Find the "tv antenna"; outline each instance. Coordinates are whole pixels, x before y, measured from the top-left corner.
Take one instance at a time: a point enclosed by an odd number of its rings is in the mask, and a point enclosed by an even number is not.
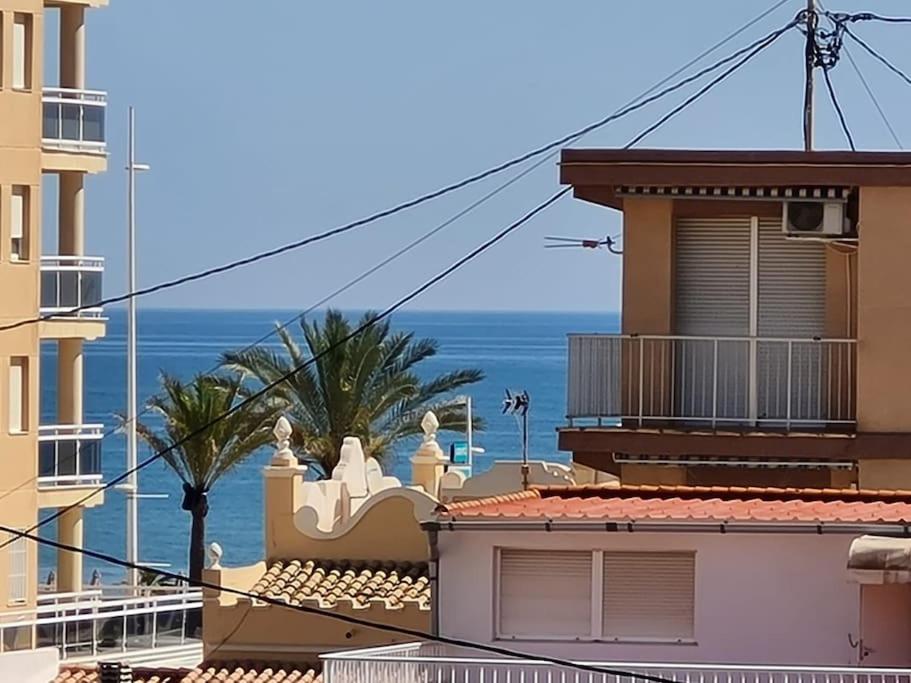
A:
[[[548,236],[544,239],[553,243],[543,245],[547,248],[575,248],[598,249],[606,249],[611,253],[617,255],[622,255],[622,250],[616,247],[619,235],[615,236],[607,236],[602,239],[579,238],[556,236]]]
[[[523,484],[523,490],[527,490],[529,485],[528,442],[528,414],[530,399],[528,392],[524,390],[520,393],[515,394],[511,393],[509,389],[506,389],[503,404],[503,414],[508,414],[516,416],[517,420],[521,419],[522,443],[522,463],[521,467]]]

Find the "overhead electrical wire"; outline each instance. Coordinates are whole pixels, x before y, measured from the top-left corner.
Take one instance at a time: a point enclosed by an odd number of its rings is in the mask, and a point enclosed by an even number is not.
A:
[[[822,71],[827,90],[834,108],[836,112],[843,132],[852,151],[856,151],[854,140],[849,128],[843,111],[838,100],[833,84],[830,77],[830,68],[823,67]]]
[[[58,510],[29,529],[33,531],[57,519],[68,510],[83,504],[94,496],[114,486],[213,426],[234,412],[245,407],[304,368],[314,363],[338,346],[345,343],[422,293],[479,254],[522,225],[572,189],[568,187],[560,191],[490,239],[435,277],[417,289],[353,331],[335,345],[314,356],[276,380],[265,386],[207,424],[193,431],[166,449],[147,458],[134,467],[122,473],[110,481],[91,491],[75,502]],[[782,33],[794,27],[799,19],[795,18],[782,28],[772,32],[768,35],[699,72],[704,75],[733,60],[738,56],[749,53],[746,57],[702,89],[672,110],[672,115],[678,113],[704,95],[716,85],[779,37]],[[653,131],[671,117],[665,116],[647,129],[646,133]],[[13,538],[0,545],[0,550],[12,542]],[[692,80],[694,75],[681,82]]]
[[[892,64],[887,58],[877,51],[848,27],[845,25],[845,33],[866,51],[895,74],[904,80],[907,84],[911,85],[911,76]]]
[[[76,553],[125,568],[147,571],[163,577],[189,583],[193,587],[213,590],[306,614],[315,615],[346,624],[386,632],[459,648],[471,649],[517,660],[542,662],[570,669],[605,675],[618,676],[651,683],[679,683],[673,679],[646,673],[571,661],[556,657],[527,653],[495,645],[428,633],[417,629],[378,622],[347,614],[301,604],[294,604],[275,598],[202,580],[191,580],[179,574],[158,568],[150,568],[103,553],[45,538],[26,532],[19,535],[34,541],[64,551]],[[20,533],[11,527],[0,524],[0,531],[10,534]]]
[[[761,44],[795,25],[796,19],[789,22],[784,29],[779,29],[688,77],[660,91],[565,136],[483,171],[446,186],[357,220],[299,240],[218,266],[133,291],[55,313],[17,321],[0,326],[0,332],[10,330],[77,313],[88,308],[103,307],[166,290],[223,273],[295,250],[356,229],[422,204],[473,184],[562,146],[652,103],[715,71]]]
[[[878,113],[882,121],[896,145],[900,150],[904,150],[904,146],[875,94],[857,62],[846,45],[839,39],[838,44],[840,51],[843,51],[868,96]],[[820,8],[824,10],[824,14],[833,27],[833,34],[837,34],[840,27],[846,31],[847,27],[843,23],[841,24],[833,17],[837,16],[827,10],[820,2]]]
[[[134,473],[139,471],[178,448],[190,440],[202,434],[232,414],[249,406],[280,384],[286,381],[305,368],[311,366],[336,349],[384,319],[493,246],[567,194],[573,188],[567,187],[562,189],[459,259],[442,271],[391,305],[350,332],[337,342],[323,350],[248,396],[231,408],[217,416],[205,424],[189,432],[175,443],[143,460],[134,467],[122,473],[110,481],[92,490],[68,506],[60,508],[28,530],[33,531],[58,518],[69,510],[83,504],[96,495],[122,482]],[[15,539],[9,539],[0,546],[1,550]]]
[[[377,264],[311,305],[301,312],[284,321],[241,349],[241,353],[254,348],[308,315],[341,294],[347,291],[397,259],[409,252],[465,215],[494,197],[559,154],[559,150],[555,150],[540,159],[534,164],[501,184],[464,209],[426,233],[422,235]],[[780,0],[703,51],[613,112],[617,116],[624,110],[636,104],[702,60],[730,42],[771,14],[792,0]],[[120,423],[103,434],[102,440],[120,433],[129,420]],[[15,491],[34,482],[39,477],[35,476],[7,493],[0,495],[0,500]],[[219,363],[203,374],[215,373],[220,367]],[[133,420],[137,419],[149,411],[147,405]],[[579,141],[589,133],[585,133],[574,141]]]

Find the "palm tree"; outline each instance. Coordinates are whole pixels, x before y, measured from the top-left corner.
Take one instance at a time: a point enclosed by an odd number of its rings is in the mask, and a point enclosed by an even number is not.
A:
[[[137,423],[137,433],[156,453],[165,453],[162,457],[183,483],[182,509],[190,513],[192,519],[189,552],[189,576],[191,583],[201,580],[204,562],[205,522],[208,511],[207,494],[218,480],[259,448],[269,443],[272,413],[256,403],[232,413],[210,426],[211,422],[236,406],[241,399],[242,378],[236,375],[221,377],[198,375],[186,384],[163,372],[160,379],[163,392],[149,401],[148,408],[164,419],[163,429],[159,431],[144,423]]]
[[[262,387],[271,384],[312,358],[318,359],[269,391],[274,409],[287,417],[293,426],[291,444],[301,460],[311,466],[319,476],[328,477],[337,463],[343,439],[347,436],[359,436],[366,455],[381,459],[402,439],[421,433],[420,422],[426,411],[434,410],[443,430],[462,431],[467,427],[464,405],[451,394],[456,390],[483,379],[483,373],[477,369],[455,370],[424,381],[415,372],[415,366],[437,354],[438,343],[431,339],[415,339],[413,333],[392,332],[388,321],[377,322],[348,340],[353,331],[375,319],[378,314],[368,311],[354,327],[339,311],[330,309],[322,322],[301,323],[306,352],[302,349],[287,329],[279,327],[278,333],[284,349],[282,353],[261,347],[223,354],[222,361],[225,367],[251,378]],[[476,418],[473,427],[482,430],[483,422]]]

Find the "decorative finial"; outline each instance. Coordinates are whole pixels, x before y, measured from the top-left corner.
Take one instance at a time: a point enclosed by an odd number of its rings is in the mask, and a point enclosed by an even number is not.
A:
[[[293,453],[290,448],[290,439],[292,432],[292,428],[290,423],[284,416],[280,416],[277,421],[272,433],[276,439],[276,450],[271,462],[272,466],[279,466],[288,467],[296,465],[297,461]]]
[[[209,569],[221,569],[220,562],[223,555],[223,551],[220,545],[216,541],[209,544],[207,550],[207,554],[209,561]]]
[[[436,415],[431,411],[427,411],[424,416],[421,422],[421,427],[424,433],[423,439],[423,443],[429,443],[436,442],[436,435],[439,428],[439,421]]]

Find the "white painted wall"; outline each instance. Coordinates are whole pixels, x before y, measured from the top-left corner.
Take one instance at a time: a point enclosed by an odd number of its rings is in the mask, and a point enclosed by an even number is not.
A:
[[[696,578],[695,645],[598,642],[571,642],[507,641],[517,650],[583,660],[761,664],[858,665],[857,652],[849,643],[849,633],[856,642],[859,628],[859,586],[847,580],[846,564],[851,537],[846,535],[780,534],[529,532],[502,532],[442,531],[439,536],[441,558],[440,579],[440,631],[446,636],[494,642],[494,556],[496,547],[540,549],[667,550],[687,550],[696,552]],[[864,644],[878,652],[877,664],[911,665],[911,644],[877,643],[873,632]],[[865,605],[865,621],[876,620],[874,600]],[[884,611],[884,620],[893,617]],[[891,632],[887,625],[880,633]]]
[[[59,666],[59,656],[56,648],[42,648],[42,649],[11,652],[0,654],[0,681],[15,681],[15,683],[48,683],[57,677]]]

